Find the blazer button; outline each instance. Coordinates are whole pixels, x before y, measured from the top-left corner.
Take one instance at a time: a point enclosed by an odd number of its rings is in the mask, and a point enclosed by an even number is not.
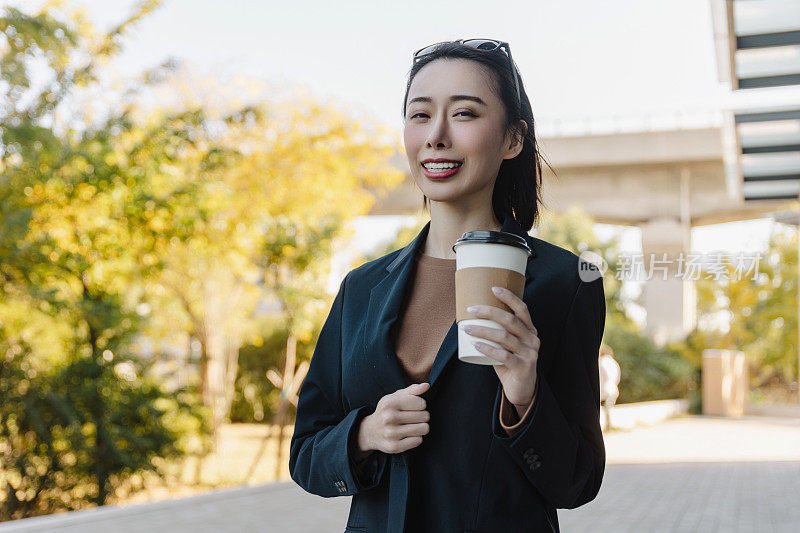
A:
[[[528,457],[534,454],[534,450],[532,448],[528,448],[523,454],[523,457],[527,458]]]
[[[537,461],[535,462],[529,463],[529,466],[532,471],[536,470],[537,469],[541,466],[541,462]]]

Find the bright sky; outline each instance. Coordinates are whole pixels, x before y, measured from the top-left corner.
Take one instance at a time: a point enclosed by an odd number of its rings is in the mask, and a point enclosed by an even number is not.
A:
[[[303,2],[249,1],[169,0],[128,35],[124,53],[115,64],[119,71],[133,75],[171,55],[189,61],[196,69],[224,76],[244,75],[281,83],[304,85],[318,95],[358,107],[398,130],[402,128],[400,107],[413,51],[431,43],[463,37],[489,37],[508,41],[534,108],[534,116],[541,121],[587,117],[632,116],[679,111],[710,111],[751,101],[773,101],[799,95],[793,88],[731,95],[728,86],[718,83],[709,0],[574,0],[562,2],[539,0],[493,3],[473,0],[349,1],[308,0]],[[752,251],[764,248],[771,222],[766,220],[695,228],[692,233],[693,251]],[[85,5],[97,25],[105,30],[123,18],[135,3],[130,0],[78,0],[74,4]],[[367,250],[391,236],[404,216],[358,222],[360,247]],[[622,230],[623,250],[641,251],[638,228]],[[601,235],[621,229],[597,225]],[[24,3],[0,1],[1,5]]]
[[[221,74],[244,74],[265,79],[305,85],[318,94],[361,105],[388,124],[400,128],[402,98],[413,51],[428,44],[461,37],[492,37],[509,42],[538,119],[628,114],[679,109],[714,109],[721,91],[717,82],[709,4],[708,0],[615,0],[611,2],[580,0],[561,2],[542,0],[495,3],[471,0],[445,1],[413,0],[404,2],[307,0],[302,2],[251,1],[167,0],[163,7],[143,21],[129,37],[122,60],[121,70],[134,74],[171,54]],[[74,3],[86,6],[99,27],[107,28],[121,19],[135,3],[130,0],[78,0]]]

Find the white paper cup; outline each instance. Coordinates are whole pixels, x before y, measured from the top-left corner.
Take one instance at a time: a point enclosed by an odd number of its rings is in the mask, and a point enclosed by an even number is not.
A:
[[[503,363],[479,351],[472,343],[478,341],[495,347],[502,348],[498,343],[484,338],[471,335],[463,331],[462,327],[468,325],[477,325],[504,330],[503,326],[496,322],[485,318],[470,318],[473,314],[466,312],[466,307],[473,305],[490,305],[507,310],[511,310],[490,290],[493,285],[502,286],[511,290],[521,298],[524,287],[524,279],[530,248],[522,237],[512,233],[483,230],[465,232],[453,247],[456,254],[456,298],[458,329],[458,358],[463,362],[485,365],[495,365]]]

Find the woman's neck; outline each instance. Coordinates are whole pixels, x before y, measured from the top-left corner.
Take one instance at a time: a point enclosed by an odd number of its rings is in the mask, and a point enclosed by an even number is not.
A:
[[[485,230],[500,231],[502,225],[495,217],[490,207],[488,211],[465,213],[456,213],[442,209],[432,210],[430,226],[423,248],[423,254],[444,259],[456,259],[456,254],[452,248],[456,241],[461,237],[464,232],[476,230]]]

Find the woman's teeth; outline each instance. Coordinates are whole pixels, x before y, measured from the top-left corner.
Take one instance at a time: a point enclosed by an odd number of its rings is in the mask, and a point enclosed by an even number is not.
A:
[[[462,165],[462,163],[423,163],[423,166],[427,169],[433,171],[439,171],[452,169]]]

